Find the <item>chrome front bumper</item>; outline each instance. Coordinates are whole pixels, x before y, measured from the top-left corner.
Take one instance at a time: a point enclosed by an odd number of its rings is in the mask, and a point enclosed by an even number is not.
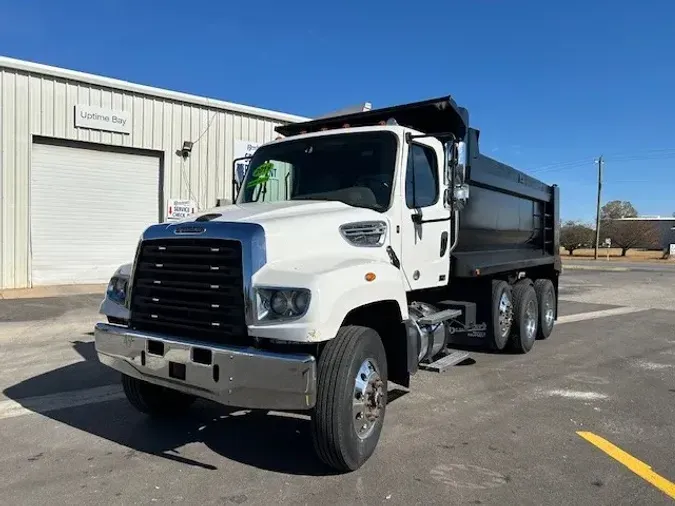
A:
[[[316,398],[316,362],[314,356],[307,354],[282,354],[263,351],[252,348],[231,347],[174,339],[163,335],[136,331],[121,326],[99,323],[95,327],[95,344],[99,360],[104,364],[132,377],[201,397],[226,405],[252,409],[297,410],[310,409],[314,406]]]

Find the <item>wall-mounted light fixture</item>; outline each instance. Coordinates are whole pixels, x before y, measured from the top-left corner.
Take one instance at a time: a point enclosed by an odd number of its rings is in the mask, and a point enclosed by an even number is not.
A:
[[[184,141],[183,146],[180,152],[183,158],[187,158],[191,152],[193,146],[193,142],[189,141]]]

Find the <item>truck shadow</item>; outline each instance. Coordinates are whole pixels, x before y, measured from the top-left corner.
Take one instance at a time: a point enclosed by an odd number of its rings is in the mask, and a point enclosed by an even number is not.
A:
[[[163,419],[153,419],[138,412],[127,403],[119,386],[119,376],[99,363],[92,342],[76,342],[72,345],[84,360],[25,380],[4,390],[3,394],[31,411],[85,432],[129,448],[125,457],[132,458],[138,452],[152,455],[208,470],[218,470],[217,460],[212,454],[202,455],[205,461],[196,460],[194,456],[198,449],[181,449],[191,443],[201,443],[221,457],[260,469],[295,475],[317,476],[332,475],[336,472],[320,462],[313,451],[310,434],[309,418],[305,415],[287,413],[283,414],[233,409],[200,399],[186,415]],[[104,384],[110,400],[54,410],[35,397],[53,394],[62,394],[64,390],[75,391],[98,387]],[[392,390],[390,396],[392,401],[406,393],[400,390]]]

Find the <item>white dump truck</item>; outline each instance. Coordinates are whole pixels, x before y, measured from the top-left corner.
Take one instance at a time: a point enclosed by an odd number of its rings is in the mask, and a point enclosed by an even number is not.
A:
[[[256,149],[242,183],[233,185],[234,202],[175,222],[152,225],[141,236],[135,258],[113,275],[101,310],[109,319],[95,326],[95,345],[101,362],[121,372],[124,390],[131,404],[144,413],[170,416],[185,410],[198,397],[245,409],[304,411],[311,416],[311,433],[318,458],[339,471],[359,469],[374,453],[384,424],[389,381],[409,388],[411,376],[421,368],[439,371],[466,358],[468,353],[453,349],[453,344],[483,343],[498,351],[508,347],[524,353],[550,334],[557,316],[558,282],[561,266],[559,254],[559,190],[479,153],[479,131],[469,127],[468,113],[449,96],[415,103],[341,115],[276,128],[283,137]]]

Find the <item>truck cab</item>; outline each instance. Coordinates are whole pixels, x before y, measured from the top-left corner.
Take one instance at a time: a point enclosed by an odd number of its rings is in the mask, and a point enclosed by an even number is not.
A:
[[[356,470],[373,454],[382,429],[387,402],[387,380],[407,386],[420,365],[447,355],[452,329],[471,327],[477,314],[487,314],[494,340],[502,348],[514,338],[525,352],[541,330],[542,309],[556,303],[557,277],[546,269],[555,262],[545,242],[537,254],[530,248],[497,275],[465,281],[454,279],[452,253],[459,243],[460,213],[470,200],[467,170],[468,113],[448,97],[277,128],[286,137],[263,145],[252,155],[244,180],[233,184],[234,202],[176,222],[153,225],[144,232],[126,277],[116,272],[102,308],[110,320],[95,327],[96,348],[101,362],[122,372],[124,390],[130,402],[141,411],[158,416],[188,407],[198,397],[248,409],[305,410],[311,415],[312,436],[317,454],[325,463],[339,470]]]

